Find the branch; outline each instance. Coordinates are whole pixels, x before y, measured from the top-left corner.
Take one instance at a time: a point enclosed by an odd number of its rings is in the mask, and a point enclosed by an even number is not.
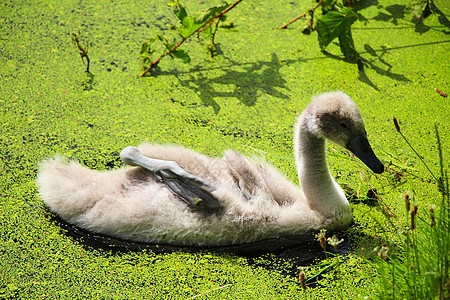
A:
[[[153,62],[150,65],[141,75],[141,77],[145,76],[152,68],[158,64],[161,59],[167,55],[169,55],[174,52],[189,38],[196,33],[200,32],[204,30],[213,24],[214,21],[221,17],[226,13],[232,9],[243,0],[238,0],[233,4],[229,7],[206,22],[194,32],[189,35],[189,36],[185,37],[173,47],[173,48],[162,55],[157,59]]]
[[[279,28],[280,29],[284,29],[291,24],[307,15],[310,11],[314,11],[321,3],[322,5],[323,0],[320,0],[315,7],[312,8],[307,11],[301,15],[293,19]]]
[[[176,44],[175,44],[174,48],[168,51],[163,54],[157,59],[151,63],[149,67],[141,74],[141,77],[145,76],[151,69],[159,63],[159,61],[167,55],[169,55],[177,50],[192,34],[187,37],[183,38],[181,41]]]

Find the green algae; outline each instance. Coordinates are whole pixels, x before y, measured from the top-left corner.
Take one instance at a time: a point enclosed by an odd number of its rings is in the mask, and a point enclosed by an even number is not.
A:
[[[353,204],[355,221],[362,225],[349,231],[366,233],[366,238],[356,238],[355,256],[349,255],[330,276],[323,278],[315,288],[303,292],[295,279],[261,267],[249,267],[245,258],[219,253],[187,253],[155,254],[150,251],[111,254],[102,250],[87,249],[78,241],[61,233],[60,227],[50,217],[38,195],[34,182],[39,161],[58,153],[78,160],[89,167],[102,170],[119,167],[118,154],[123,147],[145,141],[178,144],[218,157],[226,148],[233,148],[249,155],[262,155],[295,182],[296,178],[291,145],[293,122],[313,94],[341,88],[360,105],[372,146],[382,160],[413,169],[398,180],[395,176],[395,169],[380,176],[371,175],[363,165],[349,159],[345,151],[329,144],[329,168],[340,184],[347,184],[365,194],[368,184],[360,179],[360,171],[368,178],[390,208],[402,219],[403,194],[413,192],[418,205],[427,206],[439,199],[437,191],[422,165],[399,139],[391,122],[393,116],[400,120],[403,132],[415,145],[434,171],[438,171],[436,146],[433,130],[435,123],[441,123],[444,157],[448,157],[449,101],[434,91],[436,87],[449,93],[449,28],[444,17],[450,9],[446,1],[434,1],[441,12],[430,16],[420,25],[411,22],[403,6],[388,0],[366,4],[357,11],[364,17],[352,26],[356,48],[368,63],[363,73],[359,73],[356,66],[343,61],[338,45],[331,43],[325,53],[321,53],[315,35],[303,36],[296,28],[281,31],[274,29],[312,6],[302,1],[270,3],[244,1],[227,16],[235,25],[235,30],[220,30],[215,38],[223,54],[212,60],[198,42],[188,42],[185,47],[192,59],[190,65],[168,59],[161,62],[157,77],[138,78],[141,71],[139,47],[146,38],[168,28],[174,15],[164,2],[134,3],[103,1],[88,4],[72,1],[2,2],[0,17],[0,105],[2,126],[0,140],[0,255],[0,298],[152,298],[187,298],[209,292],[197,298],[244,299],[254,298],[355,299],[371,294],[371,269],[356,258],[357,251],[375,244],[368,236],[389,236],[389,225],[383,222],[378,209],[362,204]],[[70,37],[80,29],[89,42],[92,78],[88,76]],[[193,12],[217,3],[208,0],[206,4],[185,2]]]

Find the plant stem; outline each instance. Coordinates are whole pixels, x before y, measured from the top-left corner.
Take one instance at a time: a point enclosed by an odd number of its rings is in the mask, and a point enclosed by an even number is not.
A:
[[[307,15],[310,11],[314,11],[321,3],[322,5],[323,0],[321,0],[317,3],[318,4],[301,15],[293,19],[279,28],[280,29],[284,29],[291,24]]]
[[[443,191],[445,191],[444,186],[444,181],[443,183],[444,177],[444,166],[443,162],[442,149],[440,137],[437,124],[435,124],[435,131],[438,147],[439,160],[440,170],[440,181],[438,182],[440,190]]]
[[[170,54],[176,51],[192,34],[187,37],[185,37],[179,42],[170,50],[162,54],[159,58],[152,62],[148,68],[141,74],[141,77],[145,76],[151,69],[152,68],[158,64],[161,59]],[[194,31],[193,35],[195,33]]]
[[[72,39],[76,44],[80,52],[80,55],[83,61],[83,58],[86,58],[86,65],[87,65],[86,69],[86,73],[90,73],[89,70],[90,64],[90,60],[88,54],[88,45],[86,41],[86,49],[83,48],[80,44],[79,38],[81,34],[79,33],[77,37],[77,35],[73,33],[72,35]]]
[[[208,24],[212,23],[213,22],[217,19],[219,18],[232,9],[243,0],[239,0],[237,1],[229,7],[214,17],[212,18],[201,27],[196,31],[198,31],[202,28]]]
[[[421,161],[431,175],[434,179],[437,185],[439,185],[440,182],[428,166],[423,159],[418,153],[415,149],[410,143],[406,137],[405,137],[401,131],[398,131],[399,133],[408,145],[413,151],[416,155]]]
[[[317,273],[313,276],[308,278],[306,281],[307,282],[313,281],[316,278],[325,272],[329,269],[333,267],[340,262],[334,262],[332,263],[331,263],[323,268]]]
[[[199,28],[188,36],[185,37],[179,42],[170,50],[161,55],[160,57],[150,64],[150,65],[141,75],[141,77],[145,76],[151,69],[153,67],[163,58],[167,55],[169,55],[174,52],[189,38],[196,33],[200,32],[204,30],[212,24],[216,20],[232,9],[243,0],[238,0],[233,4],[229,7],[218,14],[206,22]]]
[[[367,184],[369,188],[373,193],[377,199],[379,203],[383,206],[383,213],[385,213],[388,217],[392,217],[397,218],[396,214],[392,211],[379,195],[377,194],[375,189],[373,188],[369,182],[368,178],[365,175],[361,168],[359,168],[359,172],[362,177]],[[352,160],[356,162],[353,155],[352,156]]]

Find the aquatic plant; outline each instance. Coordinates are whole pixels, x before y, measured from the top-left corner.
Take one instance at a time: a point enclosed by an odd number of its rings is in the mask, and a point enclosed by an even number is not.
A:
[[[80,52],[79,53],[81,57],[82,61],[86,63],[86,69],[86,73],[90,73],[89,69],[90,67],[90,60],[88,54],[89,44],[86,39],[84,48],[83,46],[82,46],[80,41],[81,39],[81,34],[79,30],[78,34],[72,33],[72,40],[76,45],[78,49]],[[85,61],[86,58],[86,62]]]
[[[149,38],[142,43],[140,53],[145,71],[140,76],[145,76],[151,69],[157,66],[161,59],[167,56],[180,59],[185,63],[189,63],[191,59],[188,53],[180,48],[183,43],[195,34],[205,36],[208,40],[207,49],[211,56],[217,55],[218,51],[214,39],[220,22],[225,20],[225,14],[243,0],[238,0],[234,3],[217,5],[203,10],[192,17],[188,14],[186,9],[181,4],[179,0],[167,4],[174,7],[174,12],[179,21],[179,25],[172,25],[172,29],[176,30],[179,36],[175,38],[159,35]],[[313,31],[317,31],[318,41],[321,51],[326,53],[326,47],[337,38],[342,53],[346,61],[357,64],[359,70],[363,71],[365,62],[356,49],[353,38],[351,28],[358,18],[359,14],[352,9],[352,4],[358,0],[316,0],[316,4],[308,10],[279,28],[283,29],[300,19],[307,19],[301,29],[304,34],[309,34]],[[413,19],[419,22],[431,14],[430,0],[418,0],[410,2],[409,11],[413,13]],[[219,27],[229,28],[233,27],[232,22]],[[163,48],[158,50],[157,44]],[[153,60],[154,56],[160,56]]]
[[[306,12],[280,27],[280,29],[283,29],[294,22],[302,18],[306,18],[307,22],[302,29],[302,33],[309,34],[312,30],[317,30],[318,36],[318,40],[321,50],[325,52],[325,48],[335,39],[338,38],[341,51],[347,61],[354,63],[357,63],[359,68],[364,68],[359,54],[356,50],[353,39],[351,30],[351,26],[357,19],[357,15],[351,8],[351,2],[347,0],[320,0],[317,4]]]
[[[213,56],[217,54],[217,49],[214,40],[216,32],[219,26],[219,22],[225,20],[225,14],[243,0],[239,0],[232,4],[225,3],[220,5],[213,6],[204,10],[193,16],[188,15],[187,11],[181,4],[179,0],[175,0],[167,5],[174,7],[174,12],[179,21],[179,25],[173,27],[177,32],[179,37],[170,39],[160,35],[158,35],[148,39],[142,44],[140,53],[145,69],[141,76],[145,75],[160,62],[160,60],[167,56],[180,59],[186,63],[190,62],[190,57],[187,52],[179,48],[184,42],[194,35],[203,35],[210,40],[207,46],[209,53]],[[157,59],[152,60],[157,48],[155,45],[156,41],[163,45],[164,51]]]
[[[449,260],[450,254],[450,198],[448,176],[444,166],[442,151],[442,146],[437,124],[435,128],[439,157],[440,175],[436,176],[401,131],[398,120],[394,118],[394,125],[397,131],[424,165],[432,177],[433,182],[437,187],[442,197],[439,207],[431,206],[426,210],[415,203],[415,197],[408,194],[404,195],[405,209],[405,222],[397,224],[395,220],[389,220],[390,224],[395,227],[397,235],[392,238],[396,240],[384,242],[381,248],[375,248],[373,252],[380,258],[371,262],[378,272],[376,289],[378,297],[382,299],[390,298],[409,299],[448,299],[450,292]]]
[[[339,239],[336,235],[334,235],[330,238],[331,237],[327,238],[328,245],[329,244],[334,248],[335,252],[336,252],[338,245],[344,241],[343,239]]]
[[[303,34],[309,34],[313,31],[317,31],[318,41],[320,48],[324,53],[326,48],[333,40],[338,39],[341,51],[346,61],[357,64],[360,71],[364,70],[364,59],[362,59],[356,49],[352,35],[351,26],[358,18],[358,13],[353,10],[352,5],[359,0],[317,0],[317,4],[300,15],[282,26],[278,29],[285,29],[291,24],[301,19],[306,19],[301,28]],[[409,7],[409,11],[413,13],[413,20],[421,21],[431,14],[430,0],[412,0]]]

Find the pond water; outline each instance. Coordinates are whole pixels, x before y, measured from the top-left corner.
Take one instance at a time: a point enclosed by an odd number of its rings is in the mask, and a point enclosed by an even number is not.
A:
[[[250,156],[263,157],[297,183],[292,150],[292,125],[313,95],[332,90],[344,90],[361,108],[373,149],[390,168],[382,176],[374,175],[331,144],[327,147],[330,172],[341,185],[347,184],[361,195],[373,186],[400,223],[405,220],[403,196],[409,192],[421,208],[436,204],[439,194],[425,168],[399,137],[392,123],[393,115],[399,120],[402,129],[434,172],[439,173],[434,125],[439,124],[445,159],[449,156],[450,102],[435,90],[450,93],[448,58],[450,51],[450,1],[433,0],[433,12],[427,19],[411,21],[407,3],[395,0],[355,1],[358,18],[352,28],[356,48],[365,61],[364,71],[345,61],[335,40],[322,53],[315,32],[304,36],[296,22],[287,30],[275,29],[315,5],[316,1],[243,1],[227,15],[234,28],[219,28],[216,38],[221,54],[211,59],[201,41],[193,40],[182,45],[192,58],[189,64],[166,57],[154,76],[142,78],[141,45],[148,37],[173,33],[170,26],[177,20],[166,1],[4,1],[0,5],[0,299],[31,298],[164,299],[164,295],[185,299],[210,291],[211,298],[234,299],[304,298],[309,299],[361,299],[373,290],[371,271],[356,258],[356,251],[366,251],[394,232],[382,211],[369,205],[352,203],[355,225],[339,237],[345,240],[338,248],[339,257],[349,258],[320,282],[322,289],[301,290],[296,279],[299,267],[324,259],[323,251],[313,238],[298,244],[287,238],[278,244],[271,241],[259,246],[275,246],[270,255],[254,249],[196,249],[128,243],[80,230],[54,218],[46,209],[38,193],[34,178],[41,160],[58,154],[72,158],[93,169],[106,170],[120,167],[119,150],[145,141],[182,145],[211,156],[219,156],[230,147]],[[89,44],[90,74],[85,73],[85,66],[71,38],[77,32]],[[217,1],[187,1],[182,1],[191,13],[215,5]]]

